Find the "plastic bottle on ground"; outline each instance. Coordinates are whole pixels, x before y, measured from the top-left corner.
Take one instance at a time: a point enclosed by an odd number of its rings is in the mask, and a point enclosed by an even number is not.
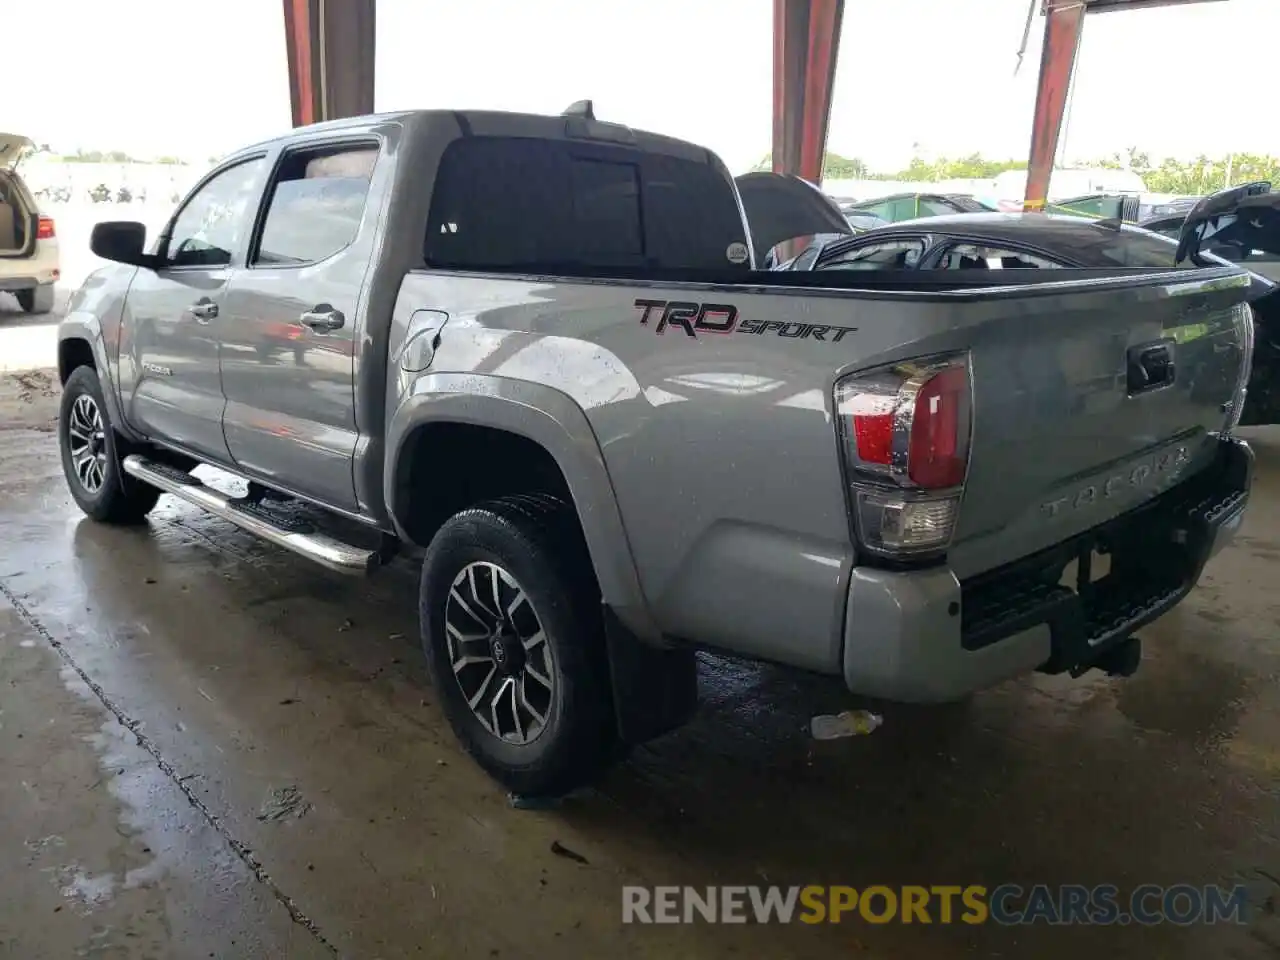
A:
[[[815,740],[829,740],[869,734],[883,724],[883,717],[866,710],[844,711],[837,715],[818,715],[811,718],[811,735]]]

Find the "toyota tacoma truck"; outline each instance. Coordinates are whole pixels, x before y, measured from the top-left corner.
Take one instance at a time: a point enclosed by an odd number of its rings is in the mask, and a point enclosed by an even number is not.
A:
[[[555,794],[579,785],[627,748],[687,721],[697,700],[695,650],[717,650],[834,676],[856,694],[915,702],[948,701],[1027,672],[1133,671],[1139,629],[1178,603],[1239,524],[1250,488],[1252,452],[1231,433],[1243,399],[1251,341],[1246,275],[1230,264],[1115,270],[912,271],[883,268],[781,274],[760,269],[765,251],[784,239],[849,230],[837,207],[808,184],[781,176],[735,181],[708,149],[598,120],[583,102],[558,117],[451,110],[395,113],[308,126],[229,156],[199,182],[151,244],[138,222],[99,223],[90,244],[110,264],[86,279],[60,325],[61,454],[70,491],[85,514],[104,523],[139,523],[165,492],[341,573],[368,574],[404,545],[422,556],[418,602],[422,643],[445,715],[463,744],[498,781],[518,793]],[[248,482],[236,497],[191,472],[203,464]]]

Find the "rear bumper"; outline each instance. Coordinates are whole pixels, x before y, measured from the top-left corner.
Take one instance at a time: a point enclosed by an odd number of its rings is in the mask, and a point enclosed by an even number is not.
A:
[[[908,573],[858,567],[853,570],[846,613],[843,670],[846,685],[856,693],[896,700],[922,702],[951,700],[1032,670],[1083,672],[1111,648],[1179,603],[1196,584],[1206,562],[1229,542],[1241,524],[1252,478],[1253,454],[1245,442],[1224,438],[1213,464],[1137,509],[1052,548],[962,582],[946,567]],[[1077,590],[1058,585],[1064,566],[1095,551],[1107,554],[1111,568],[1107,576]]]
[[[60,253],[56,239],[38,240],[33,251],[28,256],[0,258],[0,291],[9,292],[30,289],[37,286],[53,284],[60,279]]]
[[[23,276],[0,277],[0,292],[17,292],[35,288],[45,283],[36,277],[23,275]]]

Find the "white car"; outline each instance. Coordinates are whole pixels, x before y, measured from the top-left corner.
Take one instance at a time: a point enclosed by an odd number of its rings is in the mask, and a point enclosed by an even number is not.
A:
[[[60,260],[54,220],[40,213],[35,199],[15,169],[19,160],[34,144],[25,136],[0,133],[0,291],[14,294],[24,312],[38,314],[51,312],[54,305],[54,285],[60,276]]]

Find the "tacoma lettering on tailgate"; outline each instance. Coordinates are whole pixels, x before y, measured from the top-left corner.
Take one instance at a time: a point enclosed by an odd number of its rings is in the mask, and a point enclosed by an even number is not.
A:
[[[1054,517],[1063,512],[1085,507],[1112,497],[1122,491],[1144,486],[1157,479],[1171,479],[1190,460],[1186,446],[1180,446],[1134,466],[1123,472],[1113,474],[1090,483],[1073,493],[1042,504],[1041,509],[1047,516]]]

